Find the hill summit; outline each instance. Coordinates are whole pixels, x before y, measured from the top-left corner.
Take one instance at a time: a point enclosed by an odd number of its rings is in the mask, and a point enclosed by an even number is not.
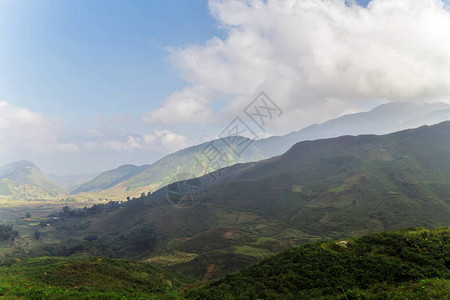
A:
[[[14,199],[25,199],[48,198],[53,198],[58,196],[63,191],[60,187],[49,179],[36,165],[29,161],[23,160],[8,164],[4,166],[0,167],[0,195],[11,197]]]

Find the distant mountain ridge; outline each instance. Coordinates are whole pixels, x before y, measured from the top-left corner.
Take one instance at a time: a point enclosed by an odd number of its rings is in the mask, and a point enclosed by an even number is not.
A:
[[[87,182],[82,184],[72,191],[71,194],[74,194],[82,192],[87,192],[92,191],[98,189],[107,189],[117,184],[130,178],[135,175],[140,173],[150,167],[150,165],[137,166],[130,164],[124,165],[117,168],[100,174],[93,179]]]
[[[211,265],[215,265],[209,276],[213,278],[229,273],[285,248],[318,239],[346,237],[384,230],[390,230],[418,226],[433,227],[450,225],[450,120],[436,125],[417,128],[379,136],[373,135],[345,136],[297,143],[283,155],[256,162],[241,163],[192,180],[202,186],[203,194],[198,198],[182,197],[183,201],[175,206],[168,196],[176,183],[124,204],[118,209],[107,207],[85,217],[66,218],[57,234],[64,238],[70,233],[72,238],[82,240],[86,234],[96,233],[105,250],[112,246],[115,255],[135,255],[155,263],[164,263],[164,257],[182,255],[180,262],[171,264],[170,269],[202,279]],[[142,236],[145,231],[147,238],[146,248],[130,250],[124,241],[125,237]]]
[[[276,136],[254,141],[240,156],[224,146],[218,150],[225,152],[230,165],[261,160],[282,154],[299,141],[328,138],[346,135],[375,134],[385,134],[409,128],[414,128],[423,125],[431,125],[450,119],[450,105],[443,103],[417,104],[399,102],[380,105],[367,112],[346,115],[323,123],[309,126],[301,130],[281,136]],[[74,194],[85,192],[101,191],[105,196],[123,200],[126,196],[136,196],[143,192],[154,191],[174,181],[176,174],[183,170],[194,176],[199,176],[205,173],[204,169],[198,167],[196,158],[211,142],[201,144],[184,149],[168,155],[148,166],[143,166],[127,176],[119,177],[109,176],[113,173],[117,172],[120,168],[106,172],[98,177],[109,179],[99,184],[99,178],[86,183],[70,193]],[[216,170],[212,167],[210,171]]]
[[[450,104],[440,103],[419,104],[399,102],[393,102],[380,105],[366,112],[345,115],[325,122],[321,124],[315,124],[283,136],[275,136],[265,139],[257,141],[259,147],[265,150],[264,154],[268,157],[275,156],[285,152],[294,144],[300,141],[321,139],[349,135],[374,134],[379,135],[386,134],[406,129],[419,127],[425,125],[433,125],[445,121],[450,120]],[[270,145],[277,145],[275,148]]]
[[[19,161],[0,167],[0,195],[7,196],[11,196],[17,199],[21,198],[24,199],[49,198],[58,197],[63,191],[58,185],[53,182],[35,165],[31,162],[27,161]]]
[[[75,189],[81,185],[93,179],[99,175],[98,171],[97,173],[75,174],[70,174],[60,175],[52,173],[46,174],[48,178],[63,188],[67,191],[71,191]]]
[[[153,191],[175,181],[176,174],[185,173],[190,175],[197,176],[205,174],[205,168],[208,164],[205,156],[200,155],[211,143],[216,142],[214,147],[221,152],[229,165],[251,161],[255,161],[263,159],[266,157],[259,148],[254,146],[254,142],[240,155],[236,154],[221,138],[213,141],[208,142],[177,151],[164,157],[151,165],[135,166],[125,165],[113,170],[107,171],[102,173],[94,179],[82,185],[70,193],[73,194],[88,194],[98,191],[104,198],[122,199],[128,195],[132,196],[136,196],[144,192]],[[251,140],[242,137],[239,141],[235,141],[234,143]],[[217,169],[212,164],[207,170],[212,171]],[[104,189],[101,187],[106,187],[106,194],[101,194]]]

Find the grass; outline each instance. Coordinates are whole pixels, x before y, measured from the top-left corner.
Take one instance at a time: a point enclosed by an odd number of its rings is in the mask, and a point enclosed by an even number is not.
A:
[[[329,192],[333,192],[336,193],[341,192],[347,189],[348,187],[348,185],[347,184],[343,184],[339,186],[334,188],[329,189]]]
[[[254,257],[266,257],[272,254],[269,250],[245,245],[243,246],[236,246],[235,249],[235,253],[238,254]]]
[[[175,250],[172,254],[160,255],[155,256],[148,259],[144,260],[145,262],[154,263],[159,264],[157,265],[168,266],[175,265],[177,264],[190,262],[198,256],[197,254],[184,252]]]
[[[0,266],[0,295],[10,298],[43,299],[63,299],[67,298],[88,299],[133,299],[137,298],[144,299],[178,299],[179,296],[175,289],[184,284],[171,274],[165,273],[149,264],[143,263],[94,257],[84,258],[54,258],[43,257],[39,258],[13,258],[3,261]]]

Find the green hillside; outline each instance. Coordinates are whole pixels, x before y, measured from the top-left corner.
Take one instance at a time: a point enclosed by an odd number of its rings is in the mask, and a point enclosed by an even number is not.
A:
[[[216,181],[209,175],[202,177],[203,197],[189,207],[176,207],[167,199],[167,189],[162,189],[150,195],[124,203],[114,203],[80,211],[66,212],[59,215],[59,220],[49,222],[53,225],[48,230],[48,241],[63,240],[65,245],[80,243],[88,235],[97,235],[101,251],[106,255],[146,259],[164,265],[168,257],[174,257],[174,262],[168,268],[198,278],[215,278],[244,267],[288,247],[324,238],[335,239],[378,231],[398,229],[413,226],[437,227],[449,225],[450,215],[450,180],[450,121],[433,126],[428,126],[382,136],[372,136],[344,137],[298,143],[284,155],[256,163],[238,164],[216,175]]]
[[[74,194],[84,192],[88,192],[96,190],[102,190],[107,189],[121,182],[126,180],[135,175],[143,171],[149,167],[149,165],[138,166],[132,165],[123,165],[123,166],[100,174],[93,179],[81,185],[72,191],[71,190],[71,194]]]
[[[446,299],[450,290],[450,227],[444,227],[431,230],[422,228],[412,228],[398,231],[380,232],[362,236],[331,241],[319,241],[298,247],[294,247],[267,258],[242,270],[211,281],[206,277],[196,283],[191,279],[169,271],[164,267],[159,267],[149,263],[100,257],[61,257],[7,258],[0,262],[0,296],[9,299]],[[175,259],[169,256],[167,263]]]
[[[44,175],[40,169],[32,163],[27,161],[20,161],[0,167],[0,196],[5,196],[10,197],[13,199],[42,199],[57,198],[63,194],[63,190]]]
[[[128,299],[171,299],[178,298],[175,289],[183,284],[177,277],[145,263],[91,257],[87,258],[55,258],[41,257],[39,258],[11,258],[4,261],[0,264],[0,297],[5,297],[9,299]]]
[[[149,185],[149,183],[157,183],[157,187],[162,187],[174,181],[176,174],[183,172],[188,173],[195,177],[205,174],[205,168],[201,166],[207,166],[206,171],[211,172],[218,168],[213,165],[208,165],[206,156],[201,154],[211,144],[208,142],[175,152],[154,163],[146,170],[129,179],[124,185],[130,189]],[[260,160],[265,158],[258,148],[251,143],[247,149],[242,154],[238,154],[233,151],[223,139],[219,139],[212,141],[218,152],[222,153],[226,159],[226,164],[221,165],[233,165],[237,163]],[[235,147],[239,143],[251,140],[244,138],[229,143]],[[200,166],[198,160],[201,161]]]
[[[196,177],[217,170],[219,165],[208,165],[207,158],[201,153],[211,144],[208,142],[181,150],[166,156],[151,165],[146,165],[139,167],[128,165],[122,166],[116,169],[102,173],[94,179],[82,185],[70,193],[75,194],[81,194],[90,196],[93,198],[100,197],[117,200],[124,200],[129,196],[134,197],[138,196],[143,192],[154,191],[176,181],[177,176],[191,176]],[[238,154],[231,149],[221,139],[213,141],[215,147],[223,154],[224,159],[222,166],[251,161],[256,161],[266,158],[261,152],[252,142],[247,149],[242,154]],[[236,144],[242,142],[242,140],[233,142]]]
[[[332,242],[318,242],[290,249],[239,272],[206,284],[193,290],[186,294],[187,298],[198,299],[446,299],[450,291],[450,229],[446,228],[429,230],[419,228],[394,232],[384,232]]]
[[[450,219],[450,135],[450,121],[436,125],[423,127],[382,136],[347,136],[331,139],[301,142],[295,145],[284,155],[254,164],[232,167],[223,179],[210,184],[204,202],[244,210],[254,210],[271,216],[275,219],[282,220],[311,234],[335,236],[367,233],[375,230],[392,229],[418,225],[425,226],[434,226],[445,225]]]

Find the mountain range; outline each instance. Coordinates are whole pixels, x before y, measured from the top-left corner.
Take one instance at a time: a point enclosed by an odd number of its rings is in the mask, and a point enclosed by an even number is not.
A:
[[[66,191],[70,191],[74,190],[80,186],[81,185],[89,181],[90,181],[96,177],[101,173],[99,172],[95,172],[97,173],[74,174],[70,174],[60,175],[53,173],[46,174],[48,178],[56,184],[58,185]]]
[[[174,271],[198,278],[215,278],[234,271],[288,247],[320,239],[335,239],[378,231],[417,226],[435,227],[450,225],[450,120],[433,126],[426,126],[385,135],[342,136],[335,138],[299,142],[282,155],[257,162],[242,163],[196,178],[171,184],[151,194],[120,204],[116,203],[75,212],[65,211],[52,225],[54,230],[49,233],[50,240],[60,240],[69,245],[81,241],[87,236],[96,235],[97,250],[108,255],[123,257],[135,257],[166,266]],[[193,193],[193,188],[201,193]]]
[[[225,165],[232,165],[246,162],[257,161],[279,155],[285,152],[296,143],[301,141],[335,137],[343,135],[378,134],[384,134],[410,128],[414,128],[423,125],[432,125],[443,121],[450,120],[450,105],[442,103],[416,104],[399,102],[383,104],[367,112],[345,115],[321,124],[316,124],[282,136],[275,136],[263,139],[251,141],[245,138],[233,141],[234,145],[247,142],[248,146],[241,154],[229,147],[230,142],[224,144],[224,138],[183,149],[169,155],[150,165],[145,165],[140,167],[128,165],[103,173],[96,178],[71,191],[71,194],[87,193],[96,195],[104,198],[123,199],[127,196],[138,196],[143,192],[154,191],[176,180],[176,175],[180,173],[188,173],[192,176],[199,176],[205,174],[205,169],[198,166],[198,159],[202,157],[202,153],[212,145],[226,158]],[[224,165],[209,166],[208,172],[214,171]],[[208,163],[202,162],[203,167]]]
[[[50,198],[65,196],[68,192],[72,197],[123,200],[129,196],[136,197],[143,193],[153,192],[177,180],[181,176],[197,177],[225,166],[230,166],[238,163],[253,162],[279,155],[287,151],[291,146],[300,141],[349,135],[368,134],[382,134],[427,124],[433,124],[450,119],[450,105],[442,103],[416,104],[399,102],[383,104],[367,112],[346,115],[323,123],[310,126],[298,131],[281,136],[275,136],[258,140],[250,140],[242,137],[234,138],[231,143],[226,138],[215,140],[187,148],[168,155],[154,163],[140,166],[126,165],[98,174],[88,174],[59,176],[54,174],[45,175],[35,166],[30,167],[30,174],[2,179],[0,193],[5,196],[20,198]],[[208,164],[206,151],[210,151],[212,146],[221,156],[223,162],[216,164]],[[17,174],[23,173],[22,162],[17,162],[2,168],[12,170],[17,167]],[[247,146],[243,152],[236,151],[236,147],[244,142]],[[28,177],[34,177],[32,181],[23,180]]]

